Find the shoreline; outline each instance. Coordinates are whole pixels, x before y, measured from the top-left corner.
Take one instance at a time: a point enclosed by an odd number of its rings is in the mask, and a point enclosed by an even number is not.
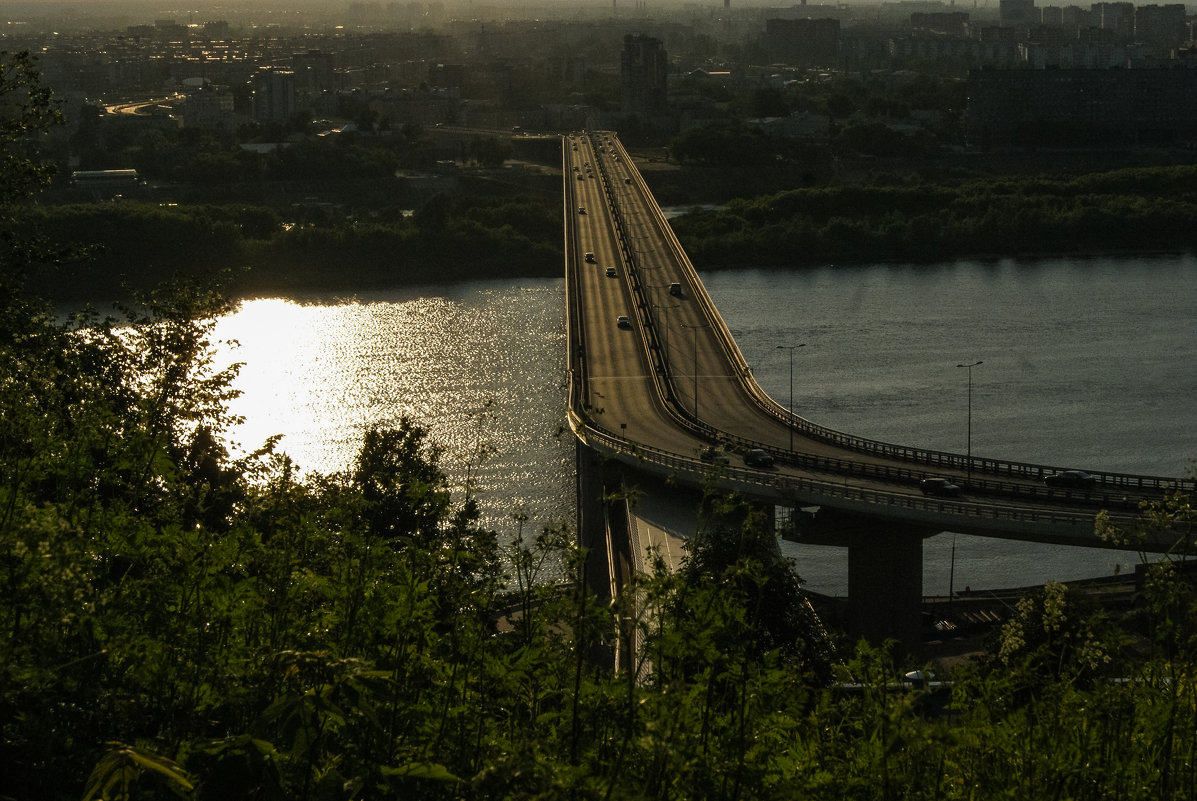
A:
[[[926,267],[957,262],[999,263],[1003,261],[1016,261],[1029,263],[1069,259],[1083,261],[1100,259],[1169,258],[1193,257],[1197,252],[1191,249],[1164,249],[1147,251],[1132,249],[1096,249],[1080,251],[1047,251],[1011,254],[979,253],[924,260],[889,260],[881,258],[852,259],[843,261],[831,262],[824,261],[786,264],[726,263],[704,267],[695,264],[695,268],[699,273],[720,271],[733,272],[744,270],[803,270],[830,267],[889,266],[911,266]]]

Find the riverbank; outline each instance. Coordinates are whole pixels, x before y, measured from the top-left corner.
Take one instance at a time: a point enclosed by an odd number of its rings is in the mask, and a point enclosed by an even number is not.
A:
[[[1197,165],[1115,170],[1072,177],[1018,176],[944,183],[879,181],[871,184],[820,186],[731,201],[717,209],[698,209],[674,218],[671,224],[693,262],[706,268],[779,267],[871,263],[934,263],[983,255],[1024,258],[1089,254],[1187,253],[1197,250]]]

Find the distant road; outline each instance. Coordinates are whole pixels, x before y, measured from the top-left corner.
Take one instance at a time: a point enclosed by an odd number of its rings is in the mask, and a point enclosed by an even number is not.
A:
[[[137,101],[132,101],[106,105],[105,109],[107,113],[117,115],[137,115],[145,113],[145,109],[181,101],[184,95],[176,93],[171,95],[166,95],[159,98]]]

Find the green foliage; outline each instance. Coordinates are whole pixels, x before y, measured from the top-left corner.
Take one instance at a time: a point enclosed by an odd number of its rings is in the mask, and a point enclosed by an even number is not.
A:
[[[56,169],[54,165],[39,157],[39,147],[43,136],[51,126],[63,123],[49,87],[42,86],[34,57],[27,50],[14,54],[0,50],[0,205],[25,198],[34,191],[48,183]]]
[[[790,152],[785,140],[770,139],[758,130],[750,128],[740,121],[729,121],[724,123],[689,130],[674,138],[670,144],[671,154],[679,163],[712,166],[737,166],[773,164]]]
[[[466,144],[465,153],[467,159],[482,166],[494,168],[499,167],[512,156],[513,149],[509,139],[501,139],[494,137],[487,137],[475,136]]]
[[[687,543],[688,553],[679,573],[687,592],[676,596],[668,613],[678,621],[678,626],[695,627],[694,637],[711,637],[721,640],[719,650],[726,653],[734,647],[745,649],[746,656],[756,661],[775,650],[794,673],[809,676],[814,683],[825,683],[830,675],[832,650],[804,594],[791,563],[780,555],[774,533],[768,530],[763,512],[743,502],[714,496],[707,499],[708,525]],[[700,607],[710,601],[710,596],[719,596],[721,605],[728,604],[737,611],[733,619],[723,609],[717,620],[707,620]],[[688,596],[696,591],[703,602]]]
[[[877,157],[893,157],[913,154],[917,152],[917,146],[911,138],[902,133],[896,131],[880,121],[851,119],[837,134],[837,142],[850,151]]]
[[[43,205],[14,208],[8,220],[0,219],[0,229],[14,237],[35,229],[57,247],[27,254],[35,262],[28,285],[31,290],[65,300],[126,297],[130,288],[146,291],[171,276],[205,277],[234,272],[231,286],[241,291],[362,288],[505,275],[558,275],[561,268],[561,218],[554,206],[539,199],[517,197],[496,202],[482,198],[435,195],[411,219],[396,215],[388,219],[354,219],[339,215],[304,214],[303,209],[290,209],[286,226],[279,212],[267,207],[242,204],[208,205],[165,205],[142,203]],[[89,259],[51,260],[55,252],[78,252],[95,243]]]
[[[996,668],[1005,670],[1011,679],[1020,681],[1025,691],[1033,694],[1039,687],[1053,687],[1060,684],[1078,684],[1091,688],[1098,679],[1107,677],[1106,670],[1113,660],[1112,632],[1094,610],[1086,610],[1072,598],[1068,586],[1058,583],[1047,583],[1040,592],[1020,599],[1014,616],[1001,627],[994,657]]]
[[[1197,193],[1193,191],[1194,167],[1125,169],[1070,178],[1011,178],[948,184],[920,183],[889,183],[798,189],[748,200],[733,200],[724,210],[692,212],[672,221],[679,237],[695,261],[710,265],[792,266],[863,261],[932,261],[972,255],[1001,255],[1127,251],[1189,250],[1197,245]]]
[[[145,752],[122,743],[109,743],[110,749],[95,767],[84,788],[83,801],[110,799],[117,801],[126,801],[135,797],[133,789],[147,772],[156,774],[178,789],[192,790],[193,786],[178,765],[171,760]]]
[[[54,244],[33,226],[23,224],[17,213],[20,204],[50,183],[57,167],[39,152],[49,127],[63,123],[49,87],[42,87],[34,58],[27,51],[13,54],[0,50],[0,294],[6,294],[23,286],[27,271],[37,262],[57,259],[65,255],[64,249]]]

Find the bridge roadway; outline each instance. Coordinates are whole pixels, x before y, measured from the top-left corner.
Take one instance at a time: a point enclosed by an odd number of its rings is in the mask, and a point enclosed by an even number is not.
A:
[[[942,531],[1074,545],[1113,547],[1094,535],[1094,515],[1106,509],[1114,521],[1129,526],[1141,500],[1161,498],[1169,487],[1192,492],[1194,480],[1088,471],[1098,479],[1088,490],[1046,487],[1042,477],[1066,468],[973,457],[877,442],[829,430],[789,413],[762,391],[650,191],[614,133],[590,132],[563,138],[564,205],[570,383],[569,422],[581,442],[600,455],[615,458],[641,471],[695,484],[708,483],[768,502],[816,511],[798,515],[801,538],[849,546],[849,594],[863,635],[910,640],[921,595],[921,539]],[[965,490],[956,498],[924,497],[918,482],[925,477],[947,477]],[[752,469],[740,457],[750,448],[764,448],[778,461],[775,470]],[[1162,552],[1175,544],[1171,532],[1155,532],[1135,548]],[[726,450],[727,466],[703,463],[699,453],[714,442]]]

